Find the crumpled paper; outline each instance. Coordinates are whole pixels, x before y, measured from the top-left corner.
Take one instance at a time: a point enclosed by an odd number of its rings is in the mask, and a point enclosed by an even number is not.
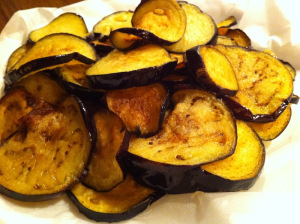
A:
[[[191,224],[216,224],[279,223],[299,223],[300,179],[300,140],[299,136],[300,112],[300,105],[292,105],[292,118],[287,128],[275,141],[265,142],[266,148],[266,161],[261,176],[253,187],[247,191],[228,193],[206,193],[200,192],[178,195],[168,195],[153,204],[145,211],[131,219],[119,223],[138,224],[154,223]],[[260,50],[271,49],[279,58],[290,62],[296,69],[299,76],[300,65],[299,61],[300,55],[300,34],[299,29],[300,14],[294,0],[190,0],[188,1],[198,6],[205,12],[211,15],[217,23],[229,16],[234,15],[238,21],[237,27],[245,31],[251,39],[253,47]],[[115,11],[134,9],[139,4],[139,0],[87,0],[82,2],[61,8],[35,8],[16,12],[0,34],[0,50],[1,54],[0,69],[0,92],[4,89],[3,78],[8,57],[17,48],[26,41],[30,31],[45,25],[54,18],[65,11],[79,13],[84,19],[90,31],[94,25],[103,17]],[[76,208],[65,195],[61,198],[45,202],[32,203],[15,201],[4,196],[0,196],[0,223],[52,223],[58,224],[95,223],[78,212]],[[295,77],[294,93],[300,95],[299,77]]]

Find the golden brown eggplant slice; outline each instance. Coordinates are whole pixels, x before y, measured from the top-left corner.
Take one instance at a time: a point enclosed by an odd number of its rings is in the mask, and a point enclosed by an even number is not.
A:
[[[289,62],[282,60],[281,61],[289,71],[292,77],[293,81],[295,80],[296,74],[296,70]]]
[[[138,46],[142,41],[142,40],[140,37],[130,34],[118,31],[123,29],[116,29],[110,33],[109,39],[112,44],[116,49],[123,50],[123,51],[132,49]]]
[[[125,181],[118,185],[118,186],[107,192],[97,192],[87,187],[80,183],[74,186],[68,193],[68,195],[71,200],[77,207],[80,213],[81,213],[90,219],[100,222],[116,222],[129,219],[137,215],[143,211],[151,204],[163,196],[162,194],[157,193],[150,189],[137,184],[132,176],[127,175]]]
[[[293,82],[290,73],[280,61],[269,54],[259,51],[240,47],[232,46],[216,45],[215,48],[222,52],[228,59],[232,65],[236,75],[239,87],[237,94],[229,99],[224,99],[235,115],[238,119],[255,122],[264,122],[262,123],[273,121],[283,112],[293,94]]]
[[[50,105],[34,110],[22,119],[22,123],[20,127],[11,137],[7,139],[1,144],[0,157],[0,192],[8,196],[17,200],[28,201],[38,201],[47,200],[58,196],[72,185],[80,180],[86,171],[86,166],[89,160],[92,145],[91,134],[86,125],[86,121],[83,116],[81,109],[85,112],[85,108],[73,97],[68,97],[56,108]]]
[[[284,111],[275,121],[266,123],[258,123],[248,122],[248,123],[256,132],[261,139],[265,141],[269,141],[274,139],[278,137],[285,129],[288,125],[290,121],[292,112],[290,104]]]
[[[129,11],[118,11],[106,16],[94,25],[93,30],[93,32],[96,38],[98,38],[101,42],[105,42],[108,38],[111,32],[114,30],[124,27],[132,27],[131,21],[133,14],[133,12]]]
[[[225,95],[235,95],[239,88],[234,69],[231,64],[223,53],[214,48],[210,46],[197,46],[186,51],[186,57],[190,68],[193,74],[195,79],[199,84],[205,88],[218,94]]]
[[[175,43],[179,41],[183,36],[185,32],[186,26],[186,15],[184,11],[179,4],[174,0],[143,0],[136,8],[132,17],[132,26],[143,31],[136,33],[131,34],[139,34],[138,36],[158,44],[163,45],[170,45]]]
[[[213,19],[207,14],[201,11],[197,6],[190,4],[186,2],[179,2],[184,11],[187,17],[187,21],[186,30],[182,38],[176,43],[170,46],[164,47],[171,52],[184,53],[189,49],[198,45],[213,44],[216,42],[217,34],[217,28],[215,23]]]
[[[140,87],[133,87],[128,89],[116,90],[112,90],[107,92],[106,98],[107,104],[109,109],[118,115],[124,122],[127,130],[140,136],[148,136],[153,135],[158,132],[161,126],[163,119],[165,115],[166,106],[168,101],[168,93],[164,86],[160,83],[156,83],[151,85]]]
[[[265,157],[265,148],[263,144],[258,136],[252,128],[243,121],[237,121],[237,130],[238,136],[237,145],[234,154],[222,160],[211,163],[201,166],[204,172],[203,176],[199,175],[199,178],[197,182],[199,185],[198,190],[209,191],[230,191],[247,190],[254,184],[258,177],[264,165]]]
[[[233,46],[237,45],[236,41],[231,37],[220,35],[218,35],[217,39],[216,44],[229,45],[233,45]]]
[[[230,29],[226,32],[225,36],[232,37],[234,39],[238,46],[245,47],[251,47],[251,40],[245,32],[240,29]]]
[[[90,163],[88,167],[89,173],[82,183],[87,186],[97,191],[109,191],[116,186],[122,182],[125,178],[125,174],[122,168],[123,163],[120,165],[116,158],[118,151],[122,148],[127,149],[129,144],[130,136],[125,127],[123,122],[117,115],[105,108],[97,110],[94,116],[95,125],[97,130],[97,139],[95,152],[93,154]]]
[[[90,68],[86,72],[87,78],[90,82],[93,88],[105,89],[128,88],[136,86],[141,86],[153,83],[161,79],[166,74],[174,70],[177,63],[177,61],[171,58],[167,51],[163,48],[157,45],[148,44],[126,52],[115,50],[111,51],[107,56],[102,58]]]
[[[222,21],[217,24],[218,31],[219,35],[225,35],[229,28],[237,24],[236,18],[234,16],[230,16],[228,17]]]
[[[14,67],[14,70],[9,73],[5,77],[6,84],[11,84],[15,82],[20,78],[31,73],[43,70],[56,68],[66,64],[70,65],[81,64],[90,64],[96,61],[96,55],[95,50],[87,41],[79,37],[69,34],[53,34],[45,37],[36,42],[32,48],[27,52],[25,56],[20,59]]]
[[[29,41],[34,42],[36,42],[46,36],[51,34],[58,33],[67,33],[75,35],[83,38],[87,36],[88,34],[88,30],[85,23],[83,18],[79,15],[74,13],[67,12],[60,15],[54,19],[49,23],[45,26],[37,29],[31,32],[28,37]]]

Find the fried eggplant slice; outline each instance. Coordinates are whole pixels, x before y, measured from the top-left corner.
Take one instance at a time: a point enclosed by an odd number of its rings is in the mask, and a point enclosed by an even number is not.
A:
[[[131,20],[133,15],[133,11],[119,11],[111,14],[101,19],[100,21],[95,24],[93,28],[93,32],[96,38],[100,40],[101,42],[105,42],[108,38],[111,32],[114,30],[124,27],[132,27]]]
[[[101,42],[97,40],[93,40],[90,42],[91,44],[95,49],[97,54],[100,58],[105,56],[110,52],[113,50],[114,50],[114,48],[110,42],[110,41],[105,42]]]
[[[74,186],[68,193],[68,195],[71,200],[76,206],[80,212],[88,218],[94,220],[98,222],[117,222],[129,219],[137,215],[146,209],[150,205],[157,200],[163,196],[161,193],[157,193],[150,189],[142,186],[135,182],[134,178],[127,174],[125,181],[118,185],[118,186],[107,192],[98,192],[91,189],[87,187],[80,183]]]
[[[243,121],[237,121],[237,130],[238,136],[237,145],[234,154],[222,160],[211,163],[201,166],[203,170],[202,177],[199,173],[198,183],[199,185],[198,190],[209,191],[231,191],[248,190],[254,184],[258,177],[264,165],[265,157],[265,148],[263,144],[260,139],[252,128]]]
[[[231,37],[224,36],[220,35],[218,35],[216,44],[227,45],[231,45],[236,46],[237,44],[233,38]]]
[[[90,162],[88,167],[89,173],[82,183],[87,186],[97,191],[109,191],[116,186],[122,182],[125,178],[125,173],[122,168],[122,162],[120,165],[118,160],[117,162],[116,156],[121,147],[122,148],[127,149],[129,144],[130,136],[129,132],[126,129],[123,122],[117,115],[105,108],[97,110],[94,116],[95,125],[97,130],[97,140],[95,152],[93,154]]]
[[[95,50],[88,42],[81,38],[74,35],[68,34],[51,34],[41,39],[37,42],[34,45],[17,63],[14,67],[14,70],[7,74],[4,78],[7,85],[11,84],[15,82],[22,77],[26,75],[31,74],[38,71],[49,69],[53,69],[61,66],[66,64],[70,65],[81,64],[90,64],[96,61],[96,55]]]
[[[0,192],[14,199],[24,201],[42,201],[54,198],[60,195],[72,185],[79,181],[86,172],[86,167],[89,160],[92,146],[92,135],[87,128],[85,119],[82,111],[86,111],[82,104],[72,96],[68,97],[56,108],[50,105],[34,110],[22,119],[22,123],[19,129],[9,138],[5,140],[1,146],[0,155]]]
[[[122,28],[114,30],[110,34],[109,39],[112,44],[116,49],[123,50],[123,51],[132,49],[136,47],[142,43],[142,39],[139,37],[138,36],[122,32],[120,32],[120,30],[122,31]]]
[[[239,119],[252,122],[270,122],[275,120],[284,110],[288,105],[289,101],[293,94],[293,81],[289,72],[279,60],[268,54],[263,52],[240,47],[232,46],[216,45],[214,47],[223,53],[231,63],[237,78],[239,89],[236,95],[224,99],[234,113],[236,118]]]
[[[225,36],[232,37],[234,39],[238,46],[250,48],[248,47],[251,47],[251,40],[245,32],[240,29],[228,29],[228,30],[225,35]]]
[[[190,68],[196,81],[202,86],[209,90],[214,92],[220,95],[235,95],[239,88],[234,69],[229,61],[223,53],[212,47],[208,46],[197,46],[186,51],[186,57]]]
[[[54,105],[58,104],[59,102],[67,96],[67,92],[61,87],[55,79],[51,77],[51,75],[45,72],[39,72],[32,75],[23,78],[12,85],[12,88],[21,87],[25,89],[32,95],[35,97]]]
[[[194,181],[191,177],[194,172],[199,173],[201,164],[217,161],[230,156],[234,152],[237,140],[236,125],[235,120],[230,111],[223,102],[212,94],[203,90],[187,89],[176,92],[172,97],[175,107],[164,120],[161,131],[157,134],[148,138],[137,138],[132,135],[128,151],[120,151],[118,156],[127,158],[127,169],[136,179],[139,183],[156,190],[162,190],[168,193],[180,193],[195,192]]]
[[[269,141],[273,140],[279,136],[285,129],[288,125],[290,121],[292,112],[290,104],[284,111],[275,121],[266,123],[258,123],[248,122],[248,123],[256,132],[261,139],[265,141]]]
[[[166,74],[174,70],[177,64],[177,60],[172,59],[166,50],[158,45],[148,44],[126,52],[120,51],[116,49],[111,52],[105,57],[102,58],[86,71],[87,78],[90,82],[92,88],[105,89],[127,88],[146,85],[153,83],[161,79]]]
[[[219,23],[217,25],[219,35],[225,35],[229,28],[237,24],[237,21],[235,17],[234,16],[230,16],[228,17]]]
[[[164,47],[171,52],[184,53],[189,49],[198,45],[213,44],[216,42],[217,34],[217,28],[215,23],[213,19],[207,14],[203,12],[196,6],[192,4],[185,2],[179,2],[185,13],[187,17],[187,21],[186,30],[182,38],[176,43],[170,46]]]
[[[281,61],[289,71],[292,77],[293,81],[295,80],[296,74],[296,70],[289,62],[282,60]]]
[[[36,42],[48,35],[56,33],[67,33],[71,34],[84,38],[88,35],[88,30],[84,20],[80,15],[73,13],[68,12],[60,15],[54,19],[49,23],[45,26],[37,29],[31,32],[28,37],[29,41],[34,42]]]
[[[165,115],[166,106],[168,102],[168,92],[164,86],[160,83],[156,83],[151,85],[140,87],[133,87],[128,89],[116,90],[112,90],[107,92],[106,97],[107,104],[109,109],[118,115],[124,122],[126,127],[129,132],[134,133],[141,137],[142,136],[149,136],[153,135],[158,132],[160,128]]]
[[[174,0],[144,0],[139,4],[135,10],[131,21],[133,27],[143,31],[141,32],[132,34],[139,36],[152,42],[161,45],[170,45],[175,43],[179,41],[183,36],[185,32],[187,22],[186,15],[184,11],[179,4]]]

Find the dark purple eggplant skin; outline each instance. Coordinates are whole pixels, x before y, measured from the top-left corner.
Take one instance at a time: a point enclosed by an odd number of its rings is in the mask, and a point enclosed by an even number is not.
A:
[[[230,96],[235,95],[237,91],[238,90],[235,91],[223,88],[222,87],[215,84],[214,83],[211,79],[207,73],[206,69],[205,71],[205,75],[204,72],[201,77],[197,75],[200,69],[203,70],[202,68],[205,68],[205,65],[201,55],[200,56],[199,50],[202,46],[196,46],[186,51],[185,55],[188,62],[188,65],[191,71],[194,80],[207,90],[216,93],[217,95]],[[201,85],[204,83],[206,85]]]
[[[164,196],[164,194],[160,192],[155,192],[149,196],[129,210],[125,212],[121,213],[101,213],[93,211],[83,206],[77,199],[71,191],[68,191],[67,194],[70,199],[75,205],[78,208],[79,212],[86,216],[88,218],[98,222],[118,222],[132,218],[145,210],[150,205],[159,199]]]
[[[236,119],[246,121],[259,123],[263,123],[275,121],[286,108],[289,104],[292,98],[292,94],[289,98],[284,101],[283,102],[278,108],[278,109],[271,114],[253,114],[250,110],[239,103],[235,101],[231,98],[225,96],[221,96],[224,102],[227,106],[233,113]]]
[[[299,102],[299,96],[294,94],[291,99],[290,102],[290,103],[294,104],[298,104]]]
[[[62,64],[67,63],[73,60],[76,60],[86,64],[91,64],[95,62],[95,61],[80,54],[76,52],[68,54],[61,55],[51,56],[50,56],[33,60],[21,66],[20,68],[9,73],[4,77],[5,82],[6,86],[12,84],[22,77],[35,71],[36,71],[49,67]]]
[[[127,72],[114,73],[110,74],[102,75],[88,75],[87,78],[89,81],[92,88],[109,90],[112,89],[122,89],[126,88],[142,86],[150,84],[159,81],[165,75],[173,71],[177,65],[177,61],[172,61],[161,65],[163,66],[145,68]]]
[[[96,51],[98,57],[100,57],[100,58],[105,56],[110,52],[115,49],[113,46],[109,45],[99,44],[91,43],[91,44],[94,48]]]

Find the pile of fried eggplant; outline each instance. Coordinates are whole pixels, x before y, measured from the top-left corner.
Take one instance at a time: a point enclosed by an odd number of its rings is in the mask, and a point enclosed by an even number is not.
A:
[[[287,126],[291,117],[291,104],[297,104],[300,98],[294,94],[293,83],[296,73],[292,65],[278,58],[271,52],[255,50],[251,46],[251,40],[242,30],[231,28],[238,23],[233,15],[216,24],[211,16],[192,4],[170,0],[143,0],[134,11],[119,11],[102,18],[89,33],[83,18],[78,14],[64,13],[45,26],[31,32],[26,43],[13,52],[8,60],[5,78],[5,94],[0,101],[0,192],[9,197],[23,201],[43,201],[58,197],[65,192],[83,215],[93,220],[107,222],[121,221],[137,215],[166,194],[178,194],[199,191],[210,192],[247,190],[254,184],[262,171],[266,159],[264,141],[274,140]]]

